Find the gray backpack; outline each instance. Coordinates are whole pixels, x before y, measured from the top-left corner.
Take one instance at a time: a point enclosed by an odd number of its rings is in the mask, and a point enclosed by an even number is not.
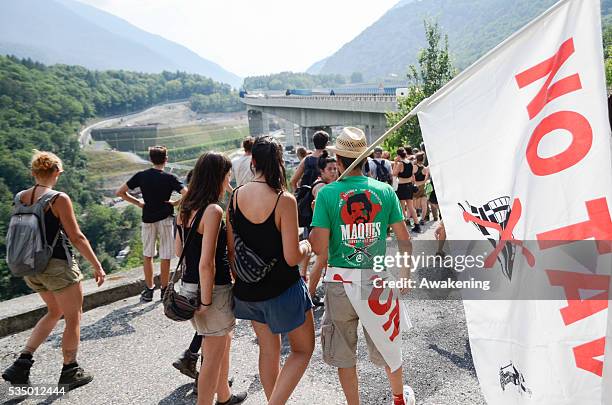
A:
[[[34,203],[28,206],[24,205],[21,201],[21,196],[25,191],[16,194],[14,201],[14,209],[8,227],[6,239],[6,260],[9,268],[13,275],[20,277],[33,275],[43,272],[46,268],[50,260],[61,231],[58,232],[51,244],[47,242],[44,217],[46,207],[61,193],[53,190],[44,194]]]

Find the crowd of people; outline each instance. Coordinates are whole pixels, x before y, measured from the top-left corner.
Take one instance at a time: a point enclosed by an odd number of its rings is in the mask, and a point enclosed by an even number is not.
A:
[[[413,389],[404,384],[401,362],[401,349],[380,338],[376,321],[386,314],[374,314],[352,295],[349,285],[359,285],[363,271],[373,268],[373,257],[386,254],[388,232],[392,230],[400,250],[411,251],[409,229],[418,233],[427,220],[438,220],[439,214],[424,148],[399,147],[392,162],[390,153],[378,148],[339,181],[338,177],[369,147],[362,129],[347,127],[342,129],[331,147],[329,134],[320,130],[313,135],[314,152],[305,151],[291,179],[287,179],[283,157],[283,148],[272,136],[248,137],[243,142],[244,155],[232,160],[217,152],[202,153],[184,185],[176,176],[163,170],[169,159],[165,146],[150,147],[149,156],[153,167],[137,173],[116,191],[118,196],[142,209],[142,232],[145,286],[140,298],[144,301],[154,300],[153,258],[160,257],[160,300],[175,292],[196,308],[189,317],[195,333],[187,349],[173,365],[183,373],[195,379],[199,404],[237,404],[246,400],[247,392],[232,393],[230,352],[235,319],[250,320],[259,346],[259,377],[269,404],[286,404],[307,368],[315,347],[314,305],[326,308],[321,333],[322,359],[336,369],[348,405],[359,404],[359,386],[356,373],[357,327],[362,324],[371,361],[386,371],[395,405],[414,405]],[[51,152],[36,152],[31,164],[35,185],[15,196],[16,208],[39,205],[43,211],[43,243],[51,247],[51,260],[25,277],[27,283],[47,304],[47,314],[40,319],[16,361],[3,372],[2,377],[13,384],[28,384],[35,351],[44,342],[62,315],[66,321],[62,342],[64,360],[59,382],[73,389],[88,383],[94,378],[77,363],[83,295],[81,285],[82,275],[73,256],[72,245],[92,264],[98,286],[104,282],[105,273],[88,242],[80,231],[68,195],[52,190],[63,170],[61,160]],[[170,260],[180,257],[181,279],[176,292],[170,276]],[[291,352],[281,365],[281,334],[287,336]],[[324,299],[317,295],[317,288],[323,276]],[[400,277],[410,277],[410,269],[404,268]],[[143,199],[137,198],[132,190],[139,188]],[[405,312],[402,305],[394,310]]]

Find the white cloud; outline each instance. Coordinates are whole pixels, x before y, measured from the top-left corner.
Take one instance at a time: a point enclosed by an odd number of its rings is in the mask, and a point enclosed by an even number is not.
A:
[[[120,17],[141,28],[186,46],[202,56],[218,63],[227,69],[241,76],[272,73],[286,70],[303,71],[313,63],[333,53],[378,19],[398,1],[396,0],[193,0],[79,0]]]

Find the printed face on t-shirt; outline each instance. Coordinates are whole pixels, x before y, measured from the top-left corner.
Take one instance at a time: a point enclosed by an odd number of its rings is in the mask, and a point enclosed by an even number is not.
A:
[[[345,254],[345,260],[356,263],[360,263],[372,256],[367,250],[372,244],[377,243],[381,235],[381,224],[377,220],[377,216],[381,210],[382,206],[377,195],[367,190],[352,190],[340,196],[344,204],[340,211],[341,217],[340,231],[343,243],[349,250]]]
[[[365,197],[365,194],[358,194],[348,199],[346,206],[353,223],[356,224],[362,223],[366,223],[370,221],[371,204],[367,199],[363,198],[365,200],[363,201],[356,200],[357,197]],[[353,199],[353,201],[350,200]]]

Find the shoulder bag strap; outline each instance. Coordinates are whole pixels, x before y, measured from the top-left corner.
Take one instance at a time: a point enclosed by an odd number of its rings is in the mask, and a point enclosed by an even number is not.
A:
[[[228,213],[229,215],[229,220],[231,224],[233,229],[235,229],[235,220],[234,222],[235,210],[234,205],[235,203],[237,207],[237,199],[238,189],[242,187],[243,185],[236,187],[232,192],[229,201]]]
[[[50,206],[60,194],[60,192],[55,190],[51,190],[40,197],[34,204],[39,204],[43,207],[41,209],[43,217],[41,218],[42,236],[47,246],[48,244],[53,250],[60,236],[60,232],[63,230],[62,225],[59,217],[57,218],[58,222],[58,230],[54,238],[53,242],[49,245],[46,236],[46,226],[44,217],[47,215],[47,206],[49,206],[49,210],[51,210]],[[68,250],[66,253],[68,258]],[[31,193],[34,195],[34,192]]]
[[[190,240],[191,241],[194,230],[198,225],[203,215],[205,208],[200,208],[202,209],[198,210],[194,218],[191,223],[189,231],[186,237],[187,238],[183,237],[183,242],[182,246],[183,246],[180,258],[174,271],[170,277],[170,281],[174,281],[174,277],[177,272],[181,269],[181,278],[182,276],[182,268],[181,266],[186,254],[186,249],[189,245]],[[183,231],[183,235],[184,237],[184,225],[182,225]]]

